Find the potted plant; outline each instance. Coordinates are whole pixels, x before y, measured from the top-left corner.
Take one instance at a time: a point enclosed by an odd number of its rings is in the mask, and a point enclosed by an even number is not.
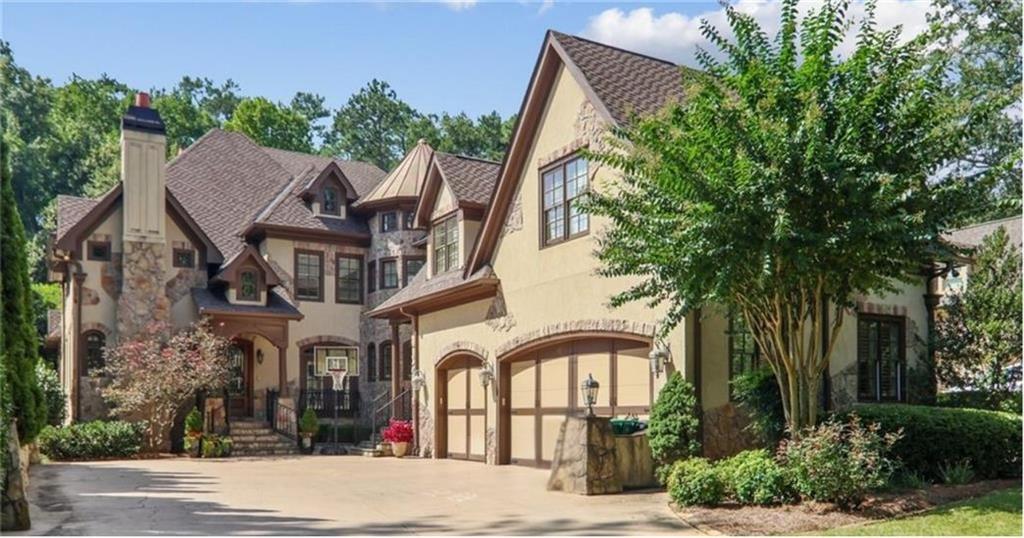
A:
[[[210,434],[202,436],[202,448],[201,450],[203,458],[215,458],[221,456],[221,448],[219,435],[214,434]]]
[[[187,415],[185,419],[185,426],[184,449],[189,456],[194,458],[200,456],[200,441],[202,437],[203,420],[197,408],[195,406]]]
[[[319,421],[314,410],[308,406],[303,413],[299,425],[299,429],[301,437],[302,448],[304,452],[308,453],[312,452],[313,444],[313,437],[319,432]]]
[[[383,430],[382,435],[383,439],[390,444],[394,455],[399,458],[404,457],[408,451],[408,448],[413,438],[413,432],[411,422],[407,421],[392,419],[387,427]]]

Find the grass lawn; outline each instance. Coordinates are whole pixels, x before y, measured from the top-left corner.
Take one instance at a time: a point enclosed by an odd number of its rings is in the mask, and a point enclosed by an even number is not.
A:
[[[1022,493],[1020,489],[1008,489],[991,493],[984,496],[949,504],[917,516],[860,526],[831,529],[824,534],[841,536],[872,535],[995,535],[1020,536],[1022,531],[1022,518],[1021,513]]]

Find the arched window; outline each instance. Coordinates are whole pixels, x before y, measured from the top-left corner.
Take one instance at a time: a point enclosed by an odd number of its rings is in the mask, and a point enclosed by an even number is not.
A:
[[[382,381],[386,381],[391,380],[392,372],[391,355],[392,357],[391,342],[389,341],[380,342],[380,350],[379,354],[380,362],[380,374],[379,379]]]
[[[106,336],[101,331],[90,331],[84,334],[85,345],[84,346],[84,363],[86,375],[100,375],[101,369],[105,367],[104,353]]]
[[[377,381],[376,344],[370,343],[367,347],[367,363],[366,367],[367,371],[367,381],[372,382]]]

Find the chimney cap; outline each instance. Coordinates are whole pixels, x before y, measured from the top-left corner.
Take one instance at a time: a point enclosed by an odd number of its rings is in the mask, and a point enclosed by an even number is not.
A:
[[[150,95],[146,92],[138,92],[135,97],[135,106],[142,108],[150,108]]]

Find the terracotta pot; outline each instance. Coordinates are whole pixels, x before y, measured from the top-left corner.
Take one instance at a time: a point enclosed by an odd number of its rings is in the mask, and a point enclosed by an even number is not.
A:
[[[407,454],[409,442],[395,442],[391,444],[392,450],[395,456],[395,457],[402,458]]]

